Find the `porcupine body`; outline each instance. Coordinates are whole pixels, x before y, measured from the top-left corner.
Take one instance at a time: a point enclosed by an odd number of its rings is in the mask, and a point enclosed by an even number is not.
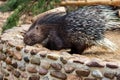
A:
[[[107,49],[110,49],[115,50],[116,47],[115,44],[114,44],[106,38],[104,36],[106,30],[111,29],[114,27],[119,25],[120,24],[116,22],[112,19],[116,19],[116,15],[117,11],[113,10],[113,8],[109,6],[106,6],[100,5],[98,6],[86,6],[82,8],[79,8],[79,9],[68,14],[67,15],[65,19],[66,24],[65,25],[66,31],[68,32],[66,32],[68,40],[66,39],[68,42],[69,40],[72,42],[70,42],[72,46],[73,50],[72,52],[78,53],[78,52],[82,53],[86,48],[89,48],[94,45],[103,47]]]
[[[117,27],[114,26],[117,26],[118,29],[119,27],[119,22],[115,21],[117,19],[116,15],[117,11],[115,10],[113,10],[113,8],[109,6],[97,5],[99,6],[85,6],[69,13],[65,14],[60,17],[62,19],[60,23],[53,26],[46,32],[48,32],[46,38],[45,38],[41,41],[45,41],[46,44],[44,46],[50,49],[60,50],[61,49],[65,48],[69,48],[71,49],[71,53],[79,53],[81,54],[85,49],[89,48],[94,45],[103,47],[107,49],[115,50],[116,49],[116,45],[107,39],[104,35],[106,30],[115,29]],[[49,19],[53,17],[54,15],[51,17],[50,15]],[[40,26],[40,24],[38,23],[35,24],[38,25]],[[38,21],[38,22],[42,21],[42,19]],[[48,24],[53,24],[52,22]],[[57,18],[56,21],[58,21]],[[29,29],[28,33],[30,31]],[[57,15],[56,13],[55,15]],[[43,31],[42,33],[44,33]],[[47,27],[46,28],[47,30]]]

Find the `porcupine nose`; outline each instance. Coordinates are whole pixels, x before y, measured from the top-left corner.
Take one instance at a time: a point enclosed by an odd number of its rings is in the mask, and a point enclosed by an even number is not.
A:
[[[28,34],[26,33],[24,36],[24,40],[23,40],[26,45],[30,45],[31,41]]]

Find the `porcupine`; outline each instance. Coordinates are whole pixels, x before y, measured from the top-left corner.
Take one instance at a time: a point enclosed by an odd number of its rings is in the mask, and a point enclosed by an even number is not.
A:
[[[41,43],[39,44],[45,43],[42,45],[50,49],[55,50],[67,49],[71,49],[71,53],[77,53],[81,54],[82,52],[88,48],[89,48],[94,45],[103,47],[107,49],[115,50],[118,47],[103,35],[105,35],[105,31],[113,29],[120,28],[120,23],[116,21],[116,19],[120,19],[115,15],[117,14],[117,10],[114,10],[113,7],[109,6],[98,5],[96,6],[85,6],[78,9],[74,11],[66,13],[51,13],[44,16],[42,17],[44,18],[37,19],[32,25],[26,33],[24,40],[25,44],[29,45],[33,45],[37,43]]]

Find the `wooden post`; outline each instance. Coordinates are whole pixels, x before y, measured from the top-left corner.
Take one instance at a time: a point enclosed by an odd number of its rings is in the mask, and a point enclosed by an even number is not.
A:
[[[68,5],[74,5],[78,6],[85,5],[107,5],[120,6],[120,0],[80,0],[76,1],[72,0],[63,0],[65,1],[61,1],[61,5],[65,5],[63,6]]]
[[[118,16],[120,17],[120,9],[118,12]]]

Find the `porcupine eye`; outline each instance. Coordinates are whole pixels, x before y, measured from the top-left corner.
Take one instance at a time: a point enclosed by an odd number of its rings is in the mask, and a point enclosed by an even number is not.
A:
[[[36,27],[36,30],[38,30],[38,27]]]

